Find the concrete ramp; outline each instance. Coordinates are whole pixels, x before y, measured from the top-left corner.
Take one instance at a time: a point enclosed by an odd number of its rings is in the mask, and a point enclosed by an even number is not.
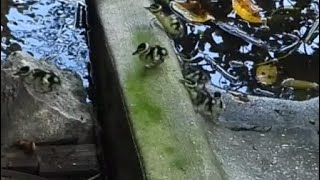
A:
[[[100,102],[100,120],[103,119],[102,126],[107,131],[105,141],[111,146],[105,147],[110,150],[108,157],[110,157],[109,163],[110,173],[116,179],[126,180],[135,179],[142,179],[141,175],[148,179],[166,179],[178,180],[211,179],[218,180],[223,178],[217,167],[217,163],[201,128],[202,119],[195,114],[187,92],[179,80],[182,76],[179,65],[168,38],[163,32],[155,28],[151,28],[149,24],[153,16],[142,7],[149,6],[151,2],[144,0],[107,0],[97,0],[95,5],[98,14],[88,14],[91,18],[90,25],[94,29],[90,33],[93,67],[96,71],[98,95]],[[169,59],[158,68],[146,71],[138,58],[131,55],[142,41],[154,44],[158,44],[169,48]],[[108,107],[112,112],[103,112],[106,102],[110,103]],[[125,135],[127,130],[132,133],[133,139],[128,139],[129,134]],[[123,104],[115,104],[120,99]],[[98,16],[101,21],[101,27],[99,23]],[[127,107],[121,111],[122,106]],[[137,170],[142,170],[140,174]]]
[[[319,178],[319,137],[317,131],[310,122],[319,123],[319,98],[312,99],[304,102],[297,102],[268,98],[250,97],[250,103],[241,103],[232,99],[231,95],[225,94],[226,110],[222,115],[220,119],[222,126],[216,126],[210,121],[205,120],[195,113],[187,92],[179,81],[182,77],[179,65],[168,38],[163,32],[156,28],[151,28],[149,24],[153,16],[142,7],[150,5],[151,1],[143,0],[98,0],[89,2],[89,11],[91,60],[93,65],[97,94],[98,118],[102,128],[102,138],[100,142],[103,146],[106,169],[111,179],[122,180],[142,179],[163,180],[219,180],[223,179],[240,180],[272,179],[276,180],[291,179],[304,179],[313,180]],[[158,68],[151,70],[145,71],[141,62],[132,53],[141,42],[145,42],[162,45],[168,48],[170,58]],[[261,126],[273,127],[265,132],[246,131]]]

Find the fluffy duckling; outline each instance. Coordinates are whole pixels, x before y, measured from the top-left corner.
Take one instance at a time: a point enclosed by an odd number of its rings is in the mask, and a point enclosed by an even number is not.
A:
[[[145,67],[149,69],[157,66],[163,63],[168,56],[168,52],[166,48],[159,46],[160,45],[151,46],[147,43],[141,43],[137,48],[135,52],[132,53],[132,55],[136,55],[139,54],[139,57],[141,61],[145,63]]]
[[[185,63],[181,66],[183,66],[182,70],[182,74],[184,78],[185,79],[197,82],[198,83],[204,84],[210,81],[210,77],[209,73],[210,73],[209,71],[205,70],[200,66],[196,65],[192,65],[188,63]]]
[[[181,83],[183,83],[187,90],[190,96],[192,102],[195,107],[195,111],[200,113],[206,116],[219,116],[219,115],[224,109],[225,108],[221,98],[221,93],[217,91],[212,94],[208,92],[206,85],[210,80],[210,77],[208,73],[200,67],[198,66],[193,66],[189,64],[185,64],[184,68],[182,74],[183,72],[184,79],[180,80]]]
[[[181,37],[184,33],[184,28],[183,24],[179,21],[178,16],[174,15],[176,14],[166,15],[163,11],[163,9],[161,5],[159,4],[153,3],[155,4],[151,4],[149,7],[145,7],[145,9],[146,9],[154,15],[161,25],[163,29],[168,35],[171,38]]]
[[[194,80],[190,80],[184,79],[179,81],[185,85],[189,94],[192,102],[195,107],[195,111],[203,114],[209,116],[219,116],[219,115],[224,109],[224,104],[222,101],[220,92],[215,92],[213,95],[208,92],[204,83],[199,83]]]
[[[61,81],[59,77],[51,71],[47,71],[40,69],[32,69],[28,66],[23,66],[15,73],[13,74],[23,78],[25,82],[29,83],[34,85],[34,88],[43,92],[48,92],[52,91],[52,87],[55,85],[60,85],[61,83]]]

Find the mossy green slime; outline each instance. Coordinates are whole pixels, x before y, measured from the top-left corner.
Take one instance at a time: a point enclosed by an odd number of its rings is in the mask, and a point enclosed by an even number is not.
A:
[[[132,99],[134,103],[132,109],[134,114],[140,118],[137,120],[143,121],[143,122],[147,127],[147,125],[151,125],[151,123],[159,123],[162,117],[162,113],[160,107],[156,105],[156,102],[153,102],[149,95],[146,82],[143,81],[142,77],[134,73],[128,77],[126,84],[128,91],[128,92],[133,99]]]
[[[171,145],[177,144],[173,138],[157,137],[158,136],[166,136],[170,137],[170,134],[167,134],[168,131],[164,130],[165,126],[162,124],[165,118],[167,117],[160,104],[154,96],[155,92],[152,92],[152,81],[160,72],[156,69],[146,70],[136,56],[133,56],[133,67],[129,73],[128,71],[127,78],[125,84],[130,101],[131,105],[130,106],[131,112],[138,126],[147,139],[145,139],[145,142],[159,146],[156,150],[157,152],[165,155],[168,159],[171,166],[183,172],[187,169],[188,164],[188,159],[184,156],[182,151],[176,147]],[[151,44],[158,41],[152,37],[155,36],[148,31],[140,30],[138,29],[135,33],[135,38],[133,42],[137,46],[143,42],[147,42]],[[156,126],[159,126],[156,131],[150,133],[151,129],[155,129]],[[148,135],[153,135],[149,138]]]

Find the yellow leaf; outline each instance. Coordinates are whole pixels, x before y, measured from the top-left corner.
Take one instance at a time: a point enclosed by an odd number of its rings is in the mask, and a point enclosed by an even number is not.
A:
[[[277,79],[278,75],[278,70],[276,66],[274,65],[262,65],[258,67],[257,66],[256,73],[256,77],[259,82],[264,85],[271,85],[275,83]]]
[[[206,10],[202,8],[200,3],[197,1],[188,1],[184,3],[174,2],[176,1],[171,1],[170,4],[170,8],[177,14],[188,21],[196,23],[203,23],[210,20],[215,20],[215,18],[211,15]]]
[[[296,80],[292,78],[287,78],[289,79],[286,79],[281,82],[281,86],[286,87],[291,87],[295,89],[303,90],[312,89],[319,90],[319,85],[317,83],[313,82],[306,81],[302,80]]]
[[[232,5],[235,12],[243,19],[249,22],[254,23],[263,23],[262,18],[260,14],[261,8],[260,8],[251,0],[232,0]]]

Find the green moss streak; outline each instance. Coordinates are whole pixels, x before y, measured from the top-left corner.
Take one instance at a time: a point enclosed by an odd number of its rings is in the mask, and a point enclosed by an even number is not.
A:
[[[130,95],[130,97],[133,103],[131,108],[132,112],[135,116],[139,117],[140,118],[136,120],[142,121],[143,124],[148,125],[152,125],[152,123],[159,123],[162,118],[162,115],[161,108],[157,106],[155,102],[153,102],[148,92],[148,89],[146,88],[148,83],[147,83],[143,80],[143,76],[133,73],[128,77],[126,84],[128,91],[127,91]]]
[[[139,147],[141,148],[147,167],[151,170],[151,174],[159,172],[164,172],[164,170],[159,170],[159,168],[175,168],[179,171],[175,171],[173,177],[177,177],[183,175],[190,164],[180,148],[179,144],[170,133],[171,129],[167,126],[171,116],[165,113],[166,107],[162,107],[167,103],[161,102],[165,100],[161,97],[161,93],[155,92],[154,88],[155,86],[159,87],[157,80],[164,73],[159,68],[148,70],[144,68],[142,63],[139,61],[138,56],[134,56],[131,70],[127,75],[125,86],[131,113],[136,134],[138,138]],[[133,42],[136,46],[143,42],[147,42],[153,44],[152,42],[158,42],[149,31],[139,30],[139,29],[135,31],[135,38]],[[164,159],[160,160],[159,155],[163,155]]]

